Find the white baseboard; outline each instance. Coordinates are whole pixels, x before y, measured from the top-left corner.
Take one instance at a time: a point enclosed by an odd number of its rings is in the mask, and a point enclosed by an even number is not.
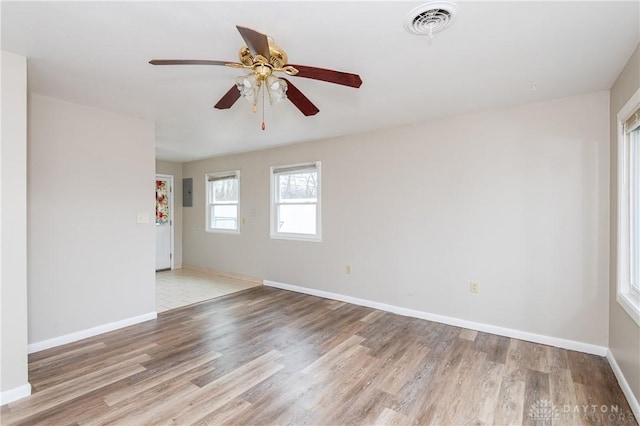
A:
[[[526,332],[524,331],[481,323],[435,314],[404,308],[382,303],[324,291],[287,284],[265,280],[263,285],[340,301],[390,312],[405,316],[413,317],[450,325],[528,341],[606,357],[609,348],[587,343]]]
[[[157,312],[154,311],[149,313],[106,324],[87,329],[50,339],[34,343],[28,345],[28,352],[29,354],[54,347],[77,341],[83,339],[132,325],[147,321],[157,319]]]
[[[260,278],[248,275],[238,274],[232,272],[228,272],[215,269],[202,267],[191,265],[183,264],[181,268],[185,269],[208,273],[216,275],[223,277],[250,282],[263,285],[263,280]]]
[[[31,386],[27,381],[27,383],[16,388],[11,389],[0,393],[0,405],[4,405],[15,401],[20,399],[31,395]]]
[[[636,419],[640,419],[640,404],[638,400],[632,391],[631,388],[610,349],[607,352],[607,359],[613,371],[624,394],[631,408]]]

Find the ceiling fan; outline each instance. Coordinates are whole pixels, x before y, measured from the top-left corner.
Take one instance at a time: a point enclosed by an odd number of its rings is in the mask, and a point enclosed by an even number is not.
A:
[[[319,110],[303,93],[286,78],[278,78],[273,74],[277,72],[292,76],[314,79],[356,88],[361,87],[362,81],[360,75],[310,66],[289,64],[286,52],[274,43],[273,39],[266,35],[252,29],[240,26],[236,26],[246,44],[239,51],[239,62],[212,60],[184,59],[154,59],[148,62],[153,65],[213,65],[252,70],[248,75],[237,77],[236,84],[213,106],[218,109],[229,109],[242,96],[253,103],[253,109],[255,113],[260,91],[264,83],[272,104],[287,98],[306,116],[316,115]]]

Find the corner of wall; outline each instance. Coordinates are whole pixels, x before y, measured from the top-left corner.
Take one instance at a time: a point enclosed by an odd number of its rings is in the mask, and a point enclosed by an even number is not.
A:
[[[1,374],[0,399],[3,403],[28,395],[30,391],[28,380],[27,337],[28,332],[27,271],[27,78],[27,58],[11,53],[2,51],[1,73],[2,85],[2,111],[0,173],[0,227],[2,234],[0,253],[1,331],[0,335],[1,359],[0,370]]]

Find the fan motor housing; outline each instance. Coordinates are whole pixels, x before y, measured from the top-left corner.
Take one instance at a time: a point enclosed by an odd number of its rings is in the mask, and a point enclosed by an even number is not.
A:
[[[272,40],[269,36],[268,40],[270,57],[268,62],[275,68],[281,68],[288,63],[288,57],[285,51],[274,43],[273,38]],[[239,52],[239,59],[241,63],[247,66],[252,66],[256,64],[255,58],[252,55],[248,47],[243,45]]]

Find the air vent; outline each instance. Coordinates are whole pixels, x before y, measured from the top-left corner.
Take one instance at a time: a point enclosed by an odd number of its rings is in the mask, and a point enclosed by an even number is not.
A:
[[[412,10],[407,16],[404,23],[405,28],[412,33],[422,35],[432,35],[445,29],[452,24],[459,9],[455,3],[447,1],[438,1],[426,3]]]

